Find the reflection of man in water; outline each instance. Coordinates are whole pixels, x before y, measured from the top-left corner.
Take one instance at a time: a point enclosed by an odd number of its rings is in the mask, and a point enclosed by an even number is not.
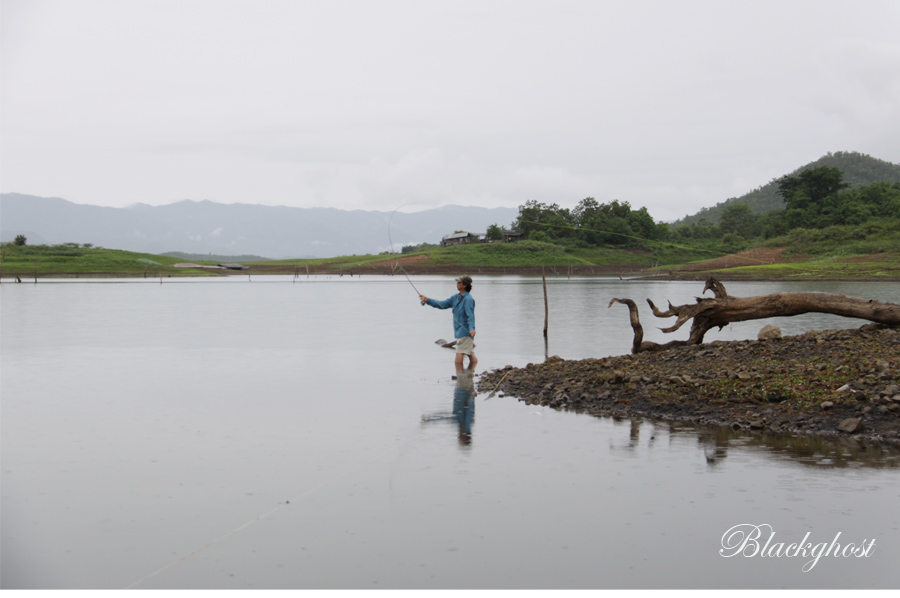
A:
[[[458,293],[443,301],[432,299],[420,294],[420,300],[435,308],[442,309],[452,308],[453,317],[454,335],[456,339],[456,356],[455,363],[460,367],[463,363],[464,355],[469,355],[469,367],[475,367],[477,359],[474,353],[475,319],[474,315],[475,301],[471,295],[472,281],[471,277],[464,275],[456,279]]]
[[[476,392],[474,387],[473,372],[472,368],[464,369],[461,364],[457,364],[456,386],[454,388],[452,414],[445,411],[433,413],[422,417],[422,423],[429,423],[443,421],[455,423],[458,427],[458,440],[460,445],[466,446],[471,444]]]
[[[459,430],[458,437],[460,444],[470,444],[472,436],[472,427],[474,420],[475,401],[474,400],[476,393],[474,388],[473,369],[463,369],[461,363],[457,363],[457,384],[454,390],[453,415],[458,422]]]

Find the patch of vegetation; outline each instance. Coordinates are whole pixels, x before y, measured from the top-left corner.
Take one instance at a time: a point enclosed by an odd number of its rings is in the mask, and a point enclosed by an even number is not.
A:
[[[255,255],[227,255],[205,254],[198,254],[179,252],[167,252],[160,255],[177,258],[180,261],[189,261],[194,262],[201,261],[205,262],[226,263],[256,262],[269,261],[269,258]]]
[[[526,241],[464,244],[445,247],[431,246],[420,251],[389,254],[358,256],[345,256],[334,258],[266,261],[258,266],[279,267],[286,271],[292,268],[303,270],[350,270],[383,264],[389,269],[389,262],[399,259],[414,259],[417,269],[453,267],[466,268],[538,268],[542,266],[572,266],[579,267],[602,266],[635,266],[648,267],[655,264],[676,264],[709,256],[709,251],[664,244],[652,249],[620,249],[605,247],[592,247],[573,240],[561,240],[556,242],[525,240]]]
[[[17,245],[13,243],[4,243],[0,248],[0,274],[4,279],[17,278],[69,277],[74,276],[94,277],[115,276],[119,277],[202,276],[211,273],[195,269],[174,268],[174,264],[183,261],[178,258],[94,247],[89,244],[82,245],[71,243],[56,245]]]
[[[860,225],[832,225],[819,229],[796,228],[787,234],[762,242],[761,247],[786,247],[785,255],[810,256],[817,256],[825,258],[850,258],[855,256],[879,253],[891,254],[900,252],[900,219],[879,218]]]
[[[565,252],[565,248],[553,243],[537,241],[523,241],[515,243],[489,243],[451,246],[429,253],[434,264],[454,264],[464,267],[490,266],[505,267],[534,266],[542,264],[565,265],[587,264],[587,261]]]
[[[801,262],[766,265],[735,267],[724,269],[712,269],[701,272],[704,275],[711,275],[724,280],[888,280],[900,280],[900,253],[888,255],[886,261],[836,262]]]
[[[304,271],[308,268],[312,271],[317,269],[330,270],[361,268],[380,262],[400,257],[396,254],[392,255],[384,253],[379,255],[356,255],[325,258],[313,258],[270,260],[262,262],[248,262],[247,265],[258,266],[265,266],[269,268],[280,268],[284,270],[297,269]]]

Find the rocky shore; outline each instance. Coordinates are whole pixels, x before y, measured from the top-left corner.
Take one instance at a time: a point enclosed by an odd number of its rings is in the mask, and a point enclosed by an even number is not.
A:
[[[478,385],[479,392],[515,397],[527,403],[602,416],[635,417],[684,422],[793,435],[840,436],[900,446],[900,329],[869,323],[859,329],[812,331],[799,336],[745,341],[720,341],[657,352],[572,361],[553,356],[544,362],[520,368],[509,366],[480,375]]]

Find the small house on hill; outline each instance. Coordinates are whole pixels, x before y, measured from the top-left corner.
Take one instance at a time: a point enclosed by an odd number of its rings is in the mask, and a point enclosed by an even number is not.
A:
[[[441,241],[441,246],[444,247],[452,245],[476,243],[493,242],[489,241],[487,233],[456,232],[444,236]],[[502,230],[503,241],[508,242],[520,240],[524,238],[524,234],[517,231]]]
[[[442,238],[441,245],[444,247],[452,245],[473,243],[478,242],[478,236],[467,232],[458,232],[446,235]]]

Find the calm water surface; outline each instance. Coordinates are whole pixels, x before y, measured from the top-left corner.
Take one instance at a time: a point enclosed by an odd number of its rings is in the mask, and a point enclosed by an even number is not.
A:
[[[456,374],[452,353],[433,341],[453,337],[450,313],[422,306],[404,277],[232,278],[219,280],[73,281],[1,285],[2,429],[2,578],[2,588],[893,588],[900,586],[900,479],[897,453],[878,448],[769,437],[646,421],[615,421],[525,405],[511,397],[471,396],[479,371],[543,361],[546,353],[570,359],[628,353],[632,341],[626,307],[606,307],[613,296],[638,301],[648,341],[687,337],[688,330],[662,335],[643,301],[686,303],[701,295],[702,283],[549,278],[549,344],[544,348],[541,279],[475,276],[478,369],[474,380]],[[876,543],[866,557],[821,557],[809,572],[801,570],[813,557],[722,556],[725,531],[742,524],[767,525],[776,533],[771,543],[811,543]],[[897,302],[898,285],[729,283],[730,295],[748,296],[788,290],[820,290]],[[708,334],[706,340],[754,338],[760,326],[774,322],[790,335],[813,329],[858,327],[862,321],[818,315],[737,324]],[[455,288],[451,277],[415,277],[418,290],[445,299]]]

